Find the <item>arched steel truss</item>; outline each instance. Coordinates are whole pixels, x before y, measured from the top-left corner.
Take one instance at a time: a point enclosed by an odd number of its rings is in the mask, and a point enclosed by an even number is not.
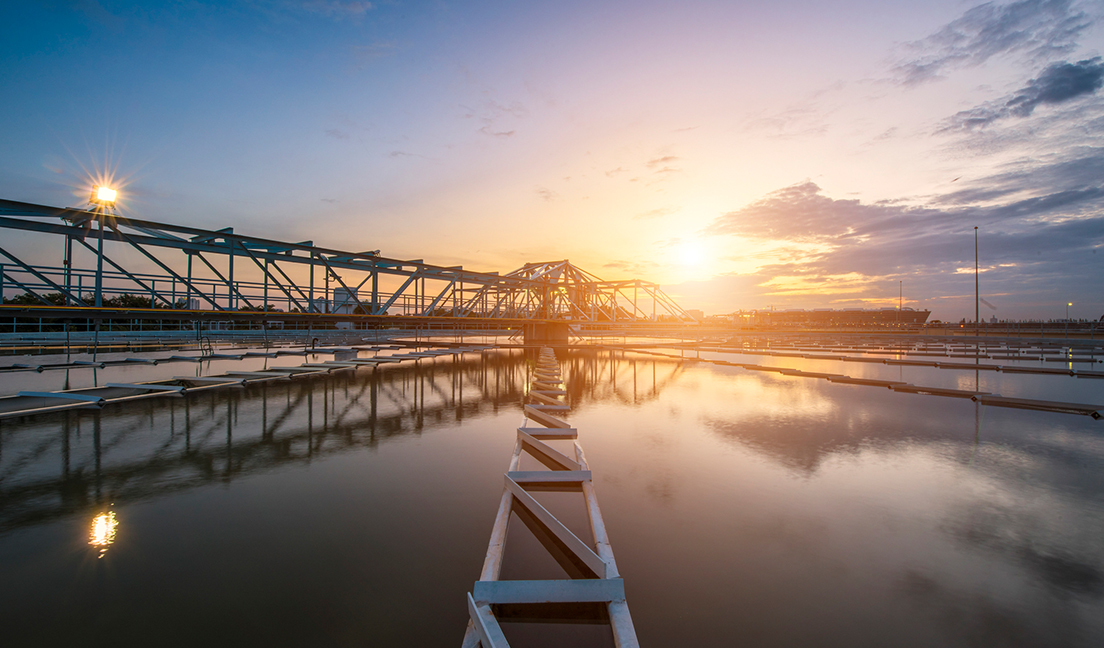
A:
[[[208,230],[130,218],[100,209],[61,208],[0,199],[0,228],[53,236],[63,248],[62,266],[28,263],[23,252],[0,248],[0,295],[20,298],[24,306],[98,307],[128,295],[154,309],[225,312],[264,311],[375,316],[402,315],[595,322],[695,321],[656,284],[639,280],[605,281],[566,262],[532,263],[506,275],[383,257],[376,252],[350,252],[317,246],[311,241],[291,243],[238,234],[231,228]],[[175,250],[184,256],[166,254]]]

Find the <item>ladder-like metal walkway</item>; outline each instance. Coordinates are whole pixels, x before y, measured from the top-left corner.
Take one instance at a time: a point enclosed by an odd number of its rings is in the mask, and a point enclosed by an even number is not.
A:
[[[462,644],[463,648],[501,648],[509,645],[495,615],[496,605],[588,603],[606,605],[615,644],[622,648],[639,646],[626,599],[623,581],[619,574],[594,491],[591,472],[577,438],[577,430],[556,415],[571,408],[557,398],[567,394],[553,351],[545,346],[542,350],[527,394],[533,402],[524,406],[525,417],[540,427],[518,427],[516,444],[505,479],[505,485],[480,577],[467,597],[470,620]],[[561,580],[499,580],[510,518],[513,512],[530,527],[535,525],[552,538],[565,555],[554,557],[573,578]],[[539,490],[582,492],[594,542],[583,541],[535,499],[530,492]],[[524,471],[519,469],[523,451],[545,466],[546,470]],[[544,441],[574,440],[574,460]]]

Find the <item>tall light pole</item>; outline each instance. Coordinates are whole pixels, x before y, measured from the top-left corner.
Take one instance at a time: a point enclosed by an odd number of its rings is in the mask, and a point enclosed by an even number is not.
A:
[[[114,209],[117,196],[117,191],[108,187],[95,185],[90,198],[90,204],[94,205],[95,212],[98,216],[97,271],[96,269],[94,303],[95,307],[102,307],[103,303],[103,260],[104,228],[106,219],[109,211]]]
[[[978,335],[980,331],[979,304],[980,300],[979,291],[979,275],[978,252],[978,227],[974,226],[975,236],[975,335]]]

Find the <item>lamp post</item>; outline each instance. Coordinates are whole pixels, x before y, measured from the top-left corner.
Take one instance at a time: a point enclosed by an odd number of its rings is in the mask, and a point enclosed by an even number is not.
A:
[[[325,277],[326,284],[325,285],[325,297],[324,312],[329,313],[332,311],[330,297],[330,279],[339,280],[340,278],[332,268],[328,268]]]
[[[1069,307],[1072,306],[1072,302],[1067,302],[1066,308],[1065,329],[1065,336],[1068,340],[1068,327],[1070,319],[1069,318]]]
[[[114,209],[117,196],[117,191],[108,187],[95,185],[90,198],[90,204],[94,205],[94,213],[97,214],[98,230],[97,263],[95,282],[95,307],[102,307],[103,303],[102,293],[103,289],[103,262],[104,228],[108,212]]]
[[[978,252],[978,227],[974,226],[975,240],[975,336],[979,335],[980,331],[979,304],[980,299],[979,294],[979,275]]]

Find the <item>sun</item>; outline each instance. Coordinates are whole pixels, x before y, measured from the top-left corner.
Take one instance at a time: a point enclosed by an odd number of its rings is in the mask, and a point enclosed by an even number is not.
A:
[[[708,258],[708,250],[702,241],[694,240],[686,240],[678,243],[675,249],[674,260],[681,267],[689,269],[696,269],[701,268],[707,265]]]

